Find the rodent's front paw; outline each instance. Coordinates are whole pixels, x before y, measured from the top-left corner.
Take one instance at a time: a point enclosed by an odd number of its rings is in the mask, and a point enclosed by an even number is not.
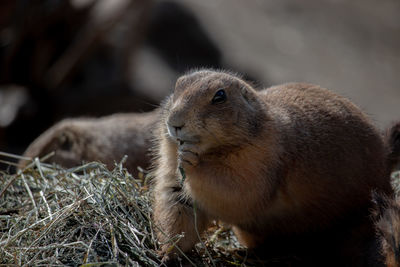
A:
[[[178,146],[178,160],[179,166],[183,168],[188,167],[193,167],[198,165],[199,161],[199,154],[197,146],[193,144],[187,143],[186,142]]]
[[[197,153],[190,151],[179,151],[178,156],[178,163],[180,167],[184,168],[197,166],[199,162],[199,158]]]

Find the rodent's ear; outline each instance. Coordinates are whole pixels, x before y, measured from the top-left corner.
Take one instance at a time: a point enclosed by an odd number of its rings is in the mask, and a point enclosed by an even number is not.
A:
[[[250,110],[255,111],[259,109],[260,109],[260,104],[258,100],[257,101],[257,97],[251,89],[247,88],[245,87],[247,86],[242,86],[240,91],[245,103]]]

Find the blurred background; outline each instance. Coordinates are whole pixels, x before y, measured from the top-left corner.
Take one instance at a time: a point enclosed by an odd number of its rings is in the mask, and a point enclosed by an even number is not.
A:
[[[177,77],[188,69],[199,67],[227,68],[245,74],[246,78],[265,86],[295,81],[311,82],[329,88],[351,99],[370,115],[381,129],[400,117],[400,0],[307,0],[303,1],[283,0],[278,1],[270,0],[178,0],[174,1],[126,0],[2,0],[0,7],[0,150],[21,154],[33,139],[56,122],[67,117],[90,116],[94,117],[118,112],[142,112],[152,110],[172,90]]]

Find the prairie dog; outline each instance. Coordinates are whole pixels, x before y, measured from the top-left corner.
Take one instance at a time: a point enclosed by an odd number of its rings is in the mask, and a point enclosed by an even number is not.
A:
[[[169,246],[166,242],[178,234],[184,234],[177,244],[182,251],[189,251],[198,241],[194,225],[194,205],[196,209],[197,229],[201,232],[215,219],[231,224],[240,242],[251,249],[266,245],[268,248],[297,246],[296,239],[304,241],[304,250],[330,245],[339,247],[339,256],[359,258],[362,248],[355,246],[361,251],[353,252],[353,245],[367,241],[374,236],[373,224],[369,217],[371,190],[392,194],[384,144],[379,133],[362,111],[348,100],[316,85],[297,83],[285,84],[258,91],[236,75],[224,71],[202,70],[186,74],[178,79],[173,93],[162,105],[158,127],[155,131],[155,164],[154,221],[159,228],[158,235],[162,252],[167,254]],[[313,245],[314,239],[326,243]],[[182,179],[181,171],[185,174],[186,179]],[[321,237],[326,233],[326,240]]]
[[[129,155],[125,164],[129,171],[135,175],[138,173],[137,166],[145,168],[149,165],[149,161],[148,150],[151,145],[152,131],[158,115],[157,111],[144,113],[136,113],[116,114],[99,118],[84,118],[66,119],[54,125],[34,140],[26,150],[24,156],[33,158],[44,156],[53,151],[56,154],[48,160],[66,167],[72,167],[83,163],[81,161],[100,161],[106,164],[109,168],[113,168],[115,163],[121,160],[124,155]],[[28,164],[28,161],[21,160],[18,168],[22,168]]]

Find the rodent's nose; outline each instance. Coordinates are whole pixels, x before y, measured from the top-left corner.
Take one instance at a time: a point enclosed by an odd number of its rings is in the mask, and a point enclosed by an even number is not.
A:
[[[168,125],[176,129],[182,129],[185,123],[183,116],[179,113],[174,113],[169,116],[167,121]]]

